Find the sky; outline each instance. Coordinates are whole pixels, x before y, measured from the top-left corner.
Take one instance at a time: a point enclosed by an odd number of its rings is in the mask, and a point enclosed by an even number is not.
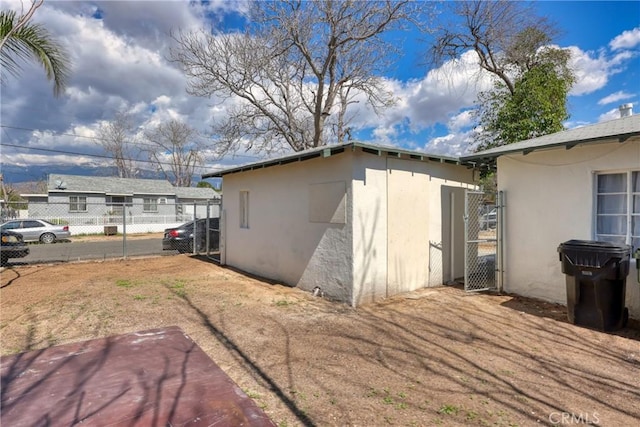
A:
[[[223,26],[227,28],[237,26],[247,7],[246,1],[62,1],[46,0],[33,16],[33,22],[41,23],[68,49],[73,63],[71,78],[65,95],[54,99],[51,84],[38,64],[25,62],[20,77],[7,76],[0,89],[0,161],[2,165],[23,167],[65,164],[96,166],[109,162],[95,137],[100,124],[112,119],[117,111],[126,111],[134,116],[140,133],[170,118],[181,119],[203,134],[209,134],[213,118],[224,116],[227,104],[186,94],[187,80],[181,70],[167,59],[171,43],[170,32]],[[402,46],[403,56],[383,75],[384,83],[399,101],[379,117],[363,108],[354,112],[355,138],[365,142],[382,144],[439,155],[457,156],[473,150],[471,110],[478,92],[489,87],[489,80],[479,72],[473,52],[466,52],[455,65],[445,64],[439,69],[429,69],[423,57],[429,42],[423,35],[407,33]],[[564,127],[572,128],[618,118],[620,104],[631,103],[637,113],[640,99],[640,1],[541,1],[534,4],[535,10],[553,21],[562,33],[555,41],[558,47],[570,49],[577,80],[568,97],[569,117]],[[195,172],[201,174],[264,159],[264,154],[243,151],[221,158],[212,147],[203,151],[207,163]],[[0,8],[17,10],[29,4],[29,0],[2,0]]]

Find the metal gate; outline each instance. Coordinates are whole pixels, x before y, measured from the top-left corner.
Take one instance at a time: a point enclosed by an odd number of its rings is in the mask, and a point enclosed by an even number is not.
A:
[[[218,262],[220,261],[221,222],[222,197],[211,201],[212,202],[208,206],[207,216],[208,220],[207,247],[207,251],[206,256]]]
[[[464,215],[465,231],[465,258],[464,287],[465,291],[482,291],[496,288],[496,272],[498,248],[499,204],[493,194],[477,191],[466,190],[465,199],[465,211]]]
[[[197,214],[196,216],[200,218],[195,221],[196,230],[193,234],[194,240],[194,254],[199,254],[204,255],[216,261],[219,261],[220,253],[220,230],[221,198],[217,198],[208,201],[206,205],[199,205],[194,203],[193,209]]]

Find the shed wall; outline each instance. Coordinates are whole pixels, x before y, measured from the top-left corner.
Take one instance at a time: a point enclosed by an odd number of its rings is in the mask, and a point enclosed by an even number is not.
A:
[[[226,263],[250,273],[278,281],[310,291],[318,285],[328,297],[344,301],[352,301],[352,223],[349,219],[351,215],[351,151],[346,151],[328,158],[319,158],[224,176],[224,211],[225,223],[224,254]],[[249,191],[249,228],[240,228],[240,191]]]
[[[498,158],[498,189],[505,191],[506,203],[504,212],[505,228],[505,291],[566,304],[566,287],[557,250],[560,243],[572,239],[593,240],[595,235],[594,218],[594,195],[595,173],[640,169],[640,140],[592,145],[579,145],[569,150],[563,148],[544,151],[535,151],[525,156],[520,154],[506,155]],[[632,317],[640,319],[640,286],[636,279],[635,262],[632,258],[630,272],[627,279],[626,304]]]
[[[360,153],[356,153],[354,159],[352,188],[353,192],[353,276],[353,285],[354,305],[366,303],[387,297],[388,250],[387,246],[388,224],[387,168],[386,157]]]
[[[464,266],[463,218],[464,188],[473,188],[473,171],[462,166],[373,155],[356,151],[354,158],[353,200],[354,276],[354,304],[360,304],[429,286],[438,286],[450,279],[449,274],[462,273]],[[455,206],[450,205],[451,193],[457,194],[459,203]]]
[[[455,192],[463,204],[464,188],[473,188],[473,171],[463,166],[405,159],[348,150],[327,158],[320,158],[224,175],[224,219],[223,258],[225,263],[251,273],[310,291],[318,285],[328,297],[357,305],[374,301],[396,294],[445,283],[442,264],[454,262],[447,270],[461,273],[464,265],[461,203],[451,212],[450,195]],[[240,191],[249,191],[249,228],[240,227]],[[438,243],[440,250],[432,254],[431,241]],[[439,265],[439,274],[431,274],[432,263]],[[452,221],[456,223],[457,233],[451,233]]]

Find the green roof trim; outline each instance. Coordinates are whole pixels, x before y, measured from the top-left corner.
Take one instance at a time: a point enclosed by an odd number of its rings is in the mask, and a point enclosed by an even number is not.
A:
[[[277,158],[265,160],[225,169],[215,172],[203,174],[201,178],[217,178],[231,174],[287,164],[294,162],[303,161],[315,158],[327,158],[341,153],[348,149],[352,151],[360,150],[364,153],[379,156],[385,155],[390,157],[411,160],[427,161],[460,165],[465,165],[469,167],[473,167],[473,162],[462,161],[456,157],[441,156],[403,149],[359,142],[350,142],[346,143],[319,147],[293,153]]]

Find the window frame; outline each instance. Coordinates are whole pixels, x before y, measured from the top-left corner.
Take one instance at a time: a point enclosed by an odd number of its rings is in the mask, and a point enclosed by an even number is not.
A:
[[[143,213],[157,213],[158,211],[158,198],[148,197],[144,197],[143,200]]]
[[[624,244],[631,245],[634,250],[640,248],[640,169],[626,169],[624,170],[600,171],[595,173],[594,185],[593,234],[595,240],[618,242],[614,237],[624,237]],[[625,232],[624,236],[620,234],[603,233],[599,228],[599,218],[610,216],[619,216],[624,217]],[[600,192],[599,185],[599,177],[606,175],[624,175],[624,191],[620,191]],[[624,196],[624,209],[620,212],[600,212],[600,196]],[[637,228],[634,231],[634,222]],[[635,182],[637,188],[633,187]]]
[[[74,195],[70,195],[68,200],[69,202],[69,211],[74,213],[79,212],[88,212],[87,205],[87,197],[85,196]],[[74,201],[71,199],[77,199]],[[83,206],[83,209],[80,207]]]

